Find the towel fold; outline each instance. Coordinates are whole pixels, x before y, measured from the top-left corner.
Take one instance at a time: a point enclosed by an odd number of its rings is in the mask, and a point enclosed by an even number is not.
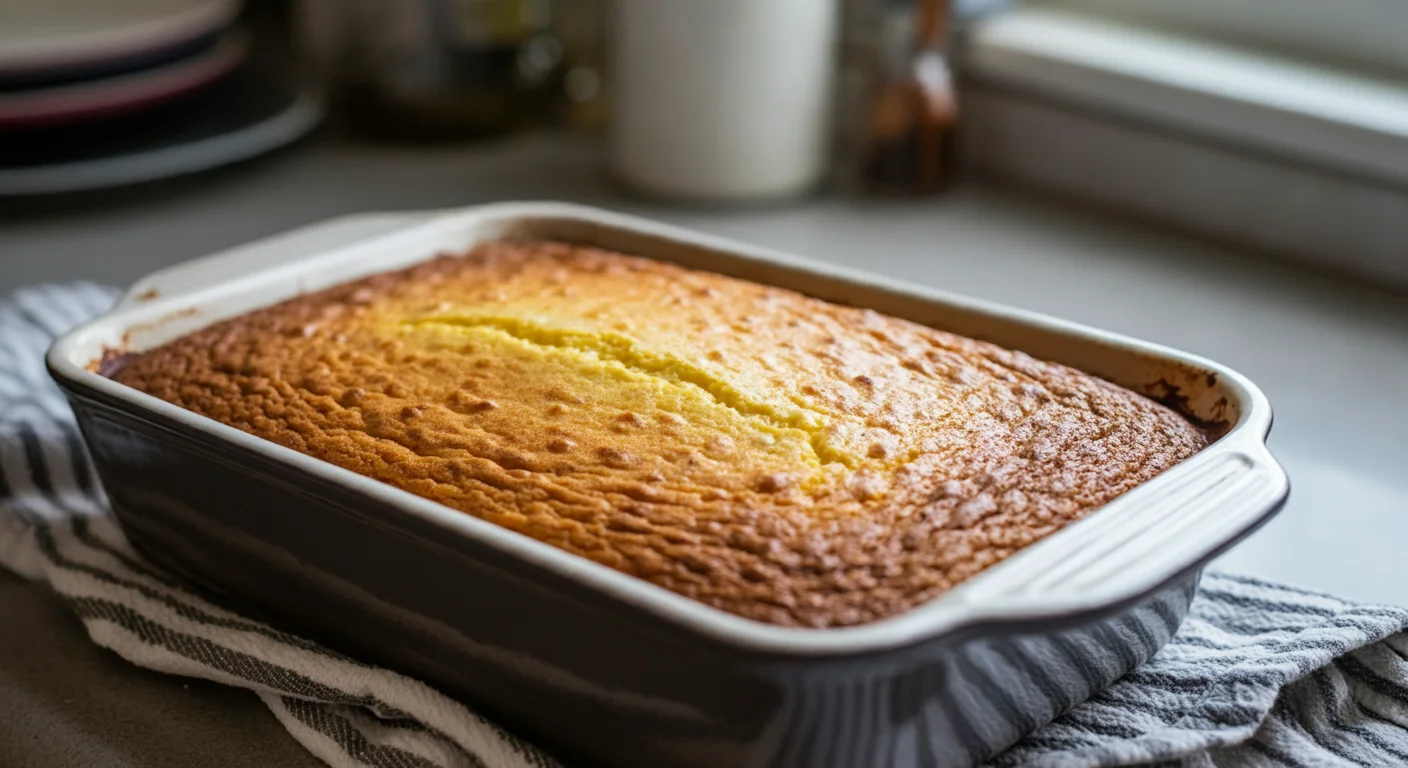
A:
[[[43,370],[43,353],[54,336],[109,307],[117,293],[101,286],[79,284],[23,289],[0,304],[0,566],[48,584],[76,612],[93,641],[141,667],[253,689],[298,742],[332,766],[523,768],[558,765],[554,759],[422,682],[354,659],[214,604],[148,564],[130,548],[110,514],[66,402]],[[1154,659],[988,762],[995,768],[1024,766],[1097,768],[1151,763],[1184,766],[1408,766],[1408,609],[1355,603],[1242,576],[1205,575],[1189,616],[1176,636]]]

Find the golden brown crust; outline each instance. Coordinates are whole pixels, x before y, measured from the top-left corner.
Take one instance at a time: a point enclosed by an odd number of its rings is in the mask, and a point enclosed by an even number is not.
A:
[[[495,245],[312,294],[208,328],[132,358],[113,378],[177,405],[455,508],[738,615],[776,624],[824,627],[871,622],[917,606],[1200,450],[1206,439],[1196,427],[1161,405],[1092,376],[998,347],[881,315],[713,274],[557,242]]]

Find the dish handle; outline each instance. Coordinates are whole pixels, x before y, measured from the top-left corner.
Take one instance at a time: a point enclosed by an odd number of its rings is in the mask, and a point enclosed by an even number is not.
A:
[[[129,288],[114,308],[122,309],[160,299],[167,299],[274,265],[291,263],[336,248],[410,227],[434,216],[433,212],[357,213],[320,222],[157,271],[139,280]]]
[[[1184,571],[1197,567],[1253,531],[1279,508],[1289,494],[1289,483],[1283,469],[1260,440],[1246,439],[1230,445],[1218,445],[1067,528],[1083,527],[1086,535],[1078,537],[1052,536],[1015,555],[1011,560],[1025,560],[1024,567],[1005,569],[998,578],[970,582],[964,599],[977,605],[1001,603],[1011,609],[1014,603],[1049,608],[1058,604],[1067,610],[1117,602],[1146,592]],[[1008,574],[1021,574],[1021,578],[1003,578]]]

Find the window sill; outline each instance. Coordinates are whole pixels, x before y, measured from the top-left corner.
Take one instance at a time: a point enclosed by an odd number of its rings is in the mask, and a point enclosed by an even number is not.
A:
[[[966,85],[967,159],[976,167],[1306,261],[1408,285],[1408,86],[1067,11],[1022,7],[983,20],[967,31],[959,61]]]

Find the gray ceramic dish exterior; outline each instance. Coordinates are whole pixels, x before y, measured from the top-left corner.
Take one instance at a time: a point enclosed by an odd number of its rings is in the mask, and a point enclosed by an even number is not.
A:
[[[152,558],[254,610],[359,656],[419,676],[579,764],[642,766],[964,766],[979,763],[1146,660],[1170,638],[1186,613],[1202,564],[1270,518],[1289,492],[1285,475],[1263,446],[1271,411],[1260,391],[1232,370],[1185,354],[1023,312],[893,283],[641,220],[572,205],[503,204],[423,217],[342,220],[163,273],[139,284],[118,310],[62,338],[49,353],[50,371],[67,392],[117,514],[134,543]],[[979,337],[1083,369],[1152,395],[1175,400],[1191,415],[1231,426],[1216,444],[1152,481],[924,606],[887,621],[846,629],[807,630],[768,626],[727,614],[382,484],[263,441],[116,384],[89,370],[107,346],[148,348],[199,327],[297,294],[495,239],[527,236],[586,242],[785,287]]]

